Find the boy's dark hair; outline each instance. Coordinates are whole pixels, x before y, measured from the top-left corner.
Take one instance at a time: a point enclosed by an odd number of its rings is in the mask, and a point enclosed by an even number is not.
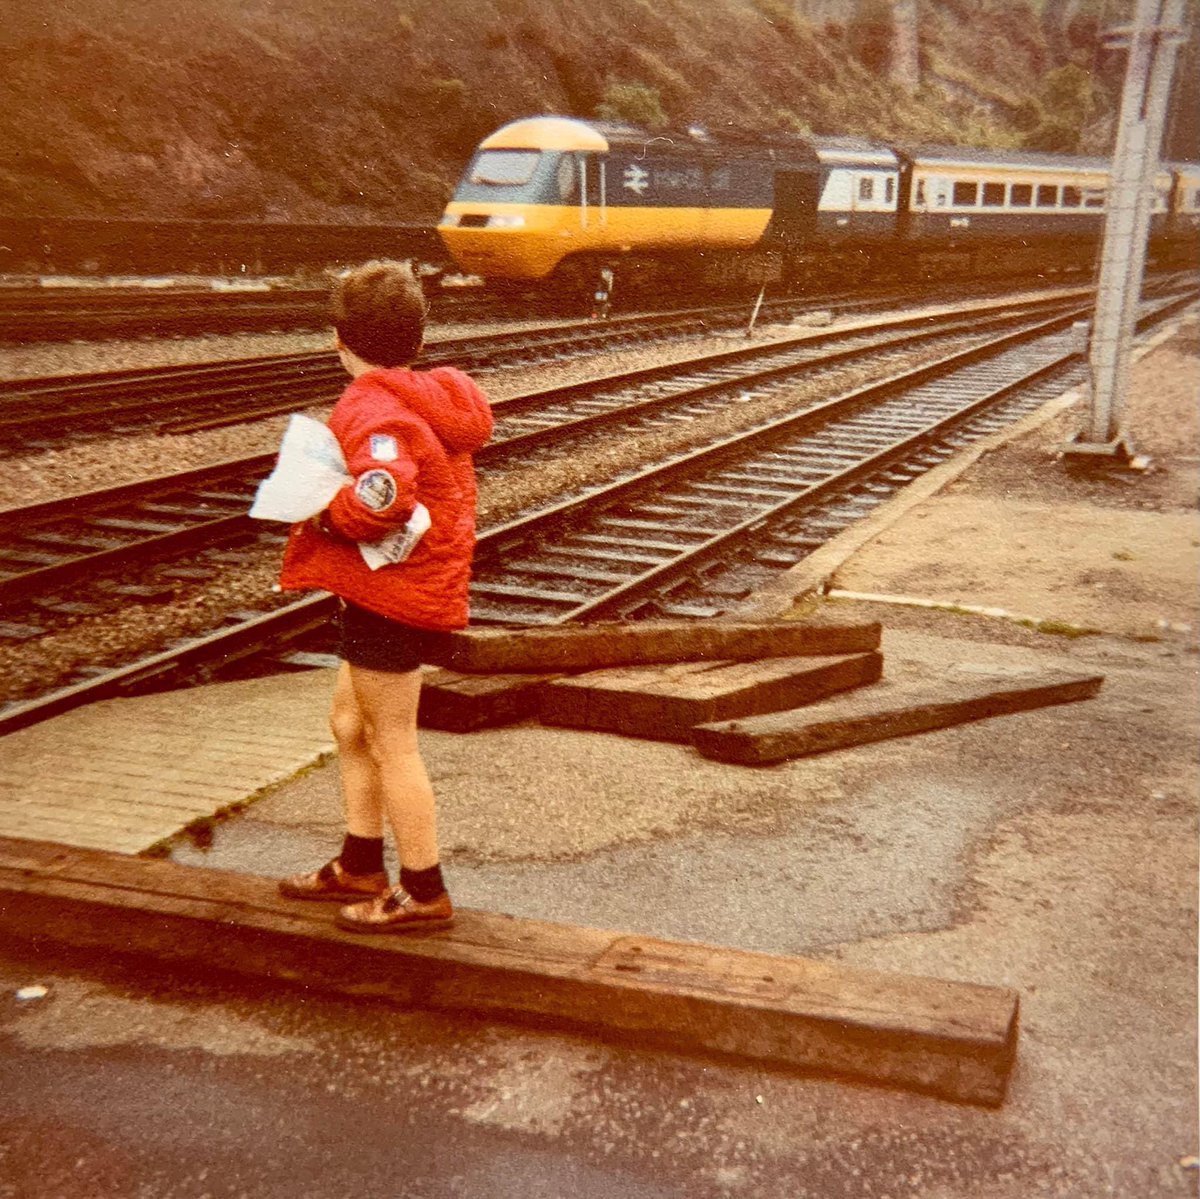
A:
[[[332,322],[343,344],[365,362],[382,367],[404,366],[413,361],[421,350],[427,307],[422,289],[408,264],[377,260],[368,262],[340,276],[334,281],[331,297]]]

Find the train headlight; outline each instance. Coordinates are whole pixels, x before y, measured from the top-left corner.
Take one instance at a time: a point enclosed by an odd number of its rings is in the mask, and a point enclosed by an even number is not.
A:
[[[524,227],[526,222],[524,215],[514,214],[496,214],[489,215],[488,222],[488,228],[514,229]]]

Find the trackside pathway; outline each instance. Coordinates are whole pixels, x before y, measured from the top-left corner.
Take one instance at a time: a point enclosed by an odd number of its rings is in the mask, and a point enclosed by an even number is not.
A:
[[[0,836],[56,841],[71,846],[134,854],[143,852],[191,823],[228,810],[318,762],[334,748],[327,721],[332,671],[325,670],[100,702],[6,736],[0,756]]]

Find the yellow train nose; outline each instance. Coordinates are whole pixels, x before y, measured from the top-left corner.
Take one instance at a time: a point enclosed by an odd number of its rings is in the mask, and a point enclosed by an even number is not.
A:
[[[547,216],[511,210],[485,210],[465,204],[448,207],[438,227],[439,236],[460,269],[468,273],[500,278],[523,279],[543,278],[552,272],[568,248],[560,228]]]

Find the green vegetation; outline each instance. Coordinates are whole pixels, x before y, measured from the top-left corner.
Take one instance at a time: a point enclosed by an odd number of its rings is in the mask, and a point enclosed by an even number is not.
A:
[[[1041,119],[1028,132],[1023,140],[1024,148],[1054,152],[1075,152],[1081,149],[1086,123],[1097,102],[1097,90],[1090,74],[1074,63],[1069,63],[1047,73],[1040,86],[1037,106],[1041,111]]]
[[[596,108],[596,115],[601,118],[625,121],[654,130],[665,128],[669,123],[658,91],[639,83],[612,83],[605,90],[603,98]]]
[[[1020,622],[1040,633],[1073,639],[1089,636],[1101,636],[1101,630],[1088,627],[1074,625],[1066,622],[1055,620],[1042,620],[1040,621],[1024,621]]]

